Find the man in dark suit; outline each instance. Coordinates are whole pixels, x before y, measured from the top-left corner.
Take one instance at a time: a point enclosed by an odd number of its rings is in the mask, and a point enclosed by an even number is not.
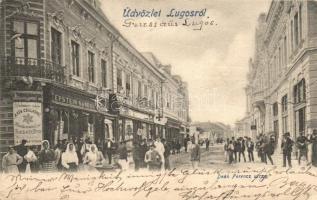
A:
[[[283,167],[286,167],[286,159],[288,162],[288,166],[291,167],[292,167],[291,161],[291,157],[293,142],[290,137],[290,133],[288,132],[284,134],[284,137],[282,142],[281,147],[283,151]]]
[[[26,146],[27,140],[23,139],[21,142],[21,144],[17,145],[16,148],[17,154],[18,154],[23,158],[23,162],[19,165],[18,166],[19,171],[20,173],[24,173],[26,170],[27,161],[24,158],[24,157],[27,153],[27,148]]]
[[[112,162],[112,157],[114,146],[114,145],[113,141],[109,138],[108,138],[105,143],[104,145],[105,145],[104,149],[105,149],[106,154],[108,158],[108,163],[111,164]]]
[[[238,143],[233,136],[231,141],[232,141],[233,148],[234,146],[233,153],[234,157],[234,161],[237,162],[237,153],[239,146],[238,148]]]
[[[306,162],[307,161],[308,155],[307,156],[308,152],[307,143],[308,139],[306,137],[303,132],[301,132],[299,137],[297,138],[296,143],[299,150],[298,163],[300,166],[301,162],[301,158],[304,157],[305,157]]]
[[[254,149],[254,143],[252,142],[250,137],[248,137],[247,140],[246,145],[247,143],[247,150],[248,154],[249,162],[254,162],[254,157],[253,153]]]

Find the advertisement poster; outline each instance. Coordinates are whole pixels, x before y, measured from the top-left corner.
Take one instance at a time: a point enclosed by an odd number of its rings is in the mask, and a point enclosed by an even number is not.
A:
[[[41,144],[43,132],[42,131],[42,103],[38,102],[14,102],[13,105],[14,136],[14,140],[16,145],[20,144],[23,139],[27,140],[28,145],[37,145]]]

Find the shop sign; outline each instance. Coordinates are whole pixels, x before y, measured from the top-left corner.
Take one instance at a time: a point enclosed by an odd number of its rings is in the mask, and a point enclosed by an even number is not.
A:
[[[13,109],[14,131],[14,141],[16,145],[21,143],[22,139],[26,139],[28,141],[26,145],[37,145],[41,144],[42,138],[42,103],[38,102],[13,102]]]
[[[95,110],[95,103],[92,99],[88,99],[76,98],[74,95],[73,97],[69,96],[63,96],[56,94],[55,93],[53,100],[53,101],[57,103],[61,103],[71,105],[82,108],[91,109]]]
[[[138,118],[144,120],[151,120],[152,118],[151,119],[150,115],[134,111],[130,109],[121,109],[120,112],[120,114],[122,114],[133,117]]]

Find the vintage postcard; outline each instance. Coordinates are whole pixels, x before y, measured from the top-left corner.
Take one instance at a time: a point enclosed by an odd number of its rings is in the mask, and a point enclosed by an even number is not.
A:
[[[101,199],[118,200],[272,200],[317,200],[317,0],[0,0],[0,200],[97,200]]]

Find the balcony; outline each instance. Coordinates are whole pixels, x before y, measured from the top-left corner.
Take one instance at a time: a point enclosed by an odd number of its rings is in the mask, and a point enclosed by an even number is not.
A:
[[[34,78],[44,79],[60,83],[65,83],[66,79],[65,78],[65,67],[55,63],[42,59],[38,59],[18,57],[4,57],[6,58],[1,58],[0,65],[0,72],[2,77],[13,77],[26,76],[30,76]]]

